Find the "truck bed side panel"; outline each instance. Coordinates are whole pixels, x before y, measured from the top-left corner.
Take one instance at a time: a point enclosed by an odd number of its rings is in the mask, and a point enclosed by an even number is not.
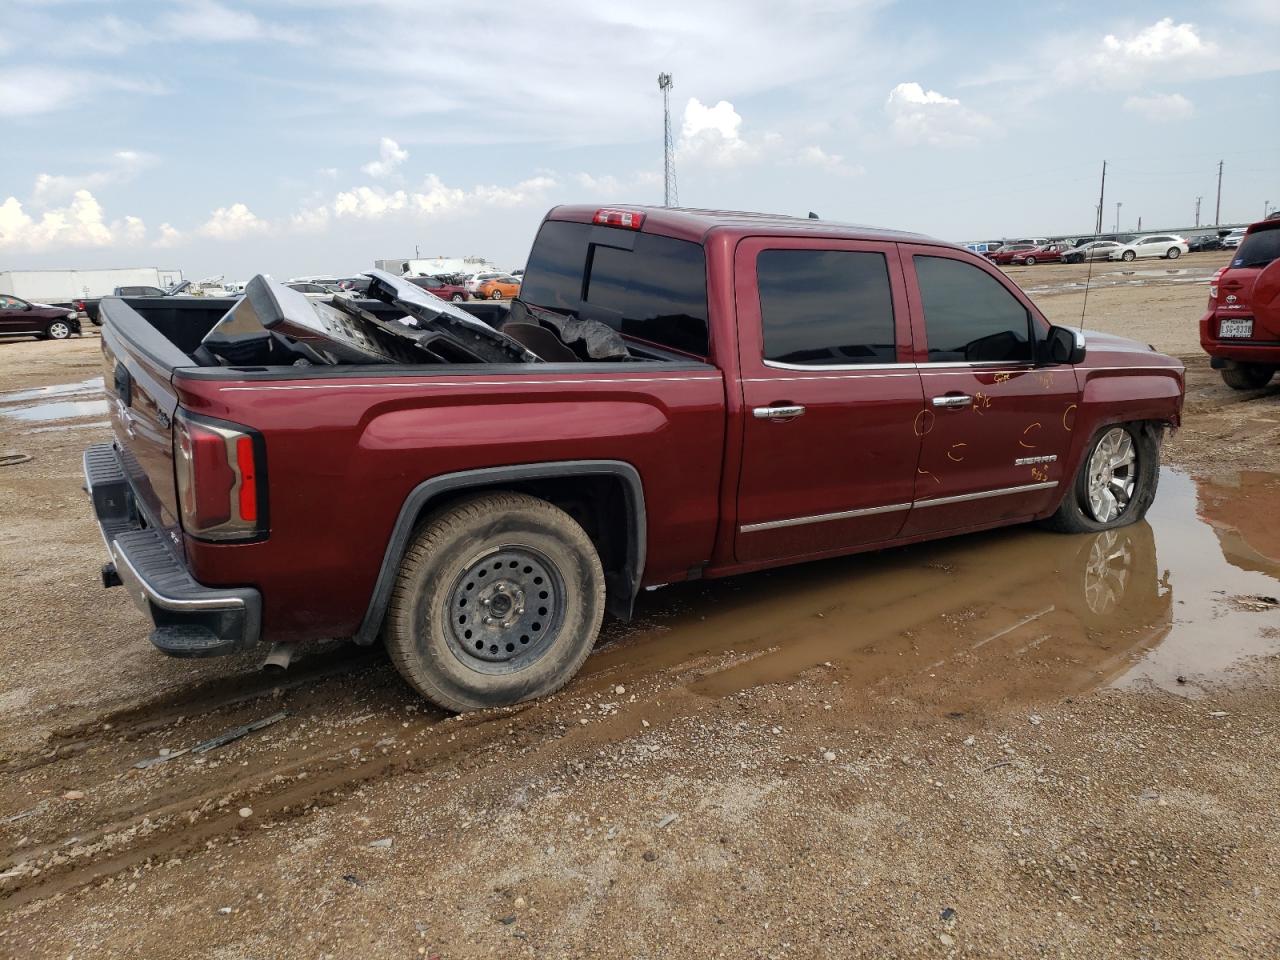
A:
[[[242,382],[177,377],[175,382],[185,408],[248,425],[262,432],[266,442],[271,531],[264,542],[241,545],[186,544],[195,579],[212,586],[263,583],[264,632],[273,640],[352,635],[363,618],[394,522],[407,495],[425,479],[465,470],[549,461],[600,459],[629,462],[642,477],[649,524],[645,584],[677,579],[709,558],[715,533],[724,438],[724,389],[720,372],[703,364],[669,372],[646,365],[645,372],[476,375],[454,371],[401,376]]]

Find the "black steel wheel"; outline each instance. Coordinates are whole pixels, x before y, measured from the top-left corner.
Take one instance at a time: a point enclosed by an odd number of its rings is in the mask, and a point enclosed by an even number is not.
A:
[[[493,493],[473,496],[424,521],[404,556],[388,612],[383,639],[400,674],[425,697],[448,710],[461,711],[507,705],[552,693],[571,679],[593,647],[603,616],[605,593],[603,570],[592,540],[573,518],[552,504],[521,493]]]

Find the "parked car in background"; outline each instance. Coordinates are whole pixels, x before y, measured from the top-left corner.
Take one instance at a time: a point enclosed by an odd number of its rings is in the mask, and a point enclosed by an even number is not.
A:
[[[1051,241],[1046,238],[1022,238],[1010,242],[1016,244],[1029,244],[1033,246],[1044,246],[1051,242]]]
[[[478,287],[476,293],[477,298],[493,300],[511,299],[519,295],[521,287],[521,280],[513,276],[503,276],[482,282]]]
[[[1201,235],[1187,239],[1188,253],[1203,252],[1224,249],[1224,242],[1223,238],[1216,235]]]
[[[1051,243],[1014,253],[1010,260],[1011,265],[1020,265],[1033,266],[1039,263],[1057,262],[1062,260],[1064,253],[1072,248],[1064,241]]]
[[[1219,370],[1226,384],[1234,389],[1258,389],[1268,384],[1280,366],[1280,220],[1270,219],[1251,224],[1230,263],[1216,272],[1210,281],[1208,307],[1200,322],[1200,338],[1202,346],[1211,358],[1211,367]]]
[[[1122,246],[1119,242],[1112,240],[1089,240],[1065,251],[1062,256],[1063,263],[1082,263],[1088,261],[1107,260],[1111,252]]]
[[[1139,236],[1109,253],[1109,259],[1130,262],[1138,258],[1160,258],[1175,259],[1188,252],[1188,245],[1185,239],[1177,235],[1163,234]]]
[[[464,283],[465,289],[470,293],[475,295],[481,283],[501,277],[506,275],[498,272],[485,272],[472,275]]]
[[[1059,532],[1098,532],[1139,524],[1157,492],[1163,431],[1181,422],[1184,366],[1140,342],[1052,325],[1018,285],[974,253],[924,236],[788,217],[593,205],[557,206],[538,229],[517,314],[489,337],[456,317],[450,303],[437,313],[405,296],[398,277],[374,275],[382,302],[417,321],[413,359],[367,364],[365,348],[337,328],[329,338],[354,358],[326,357],[283,333],[260,338],[261,364],[219,359],[205,335],[224,324],[226,303],[199,304],[179,327],[148,302],[106,301],[102,367],[115,438],[85,451],[86,488],[110,558],[103,585],[122,584],[152,625],[151,643],[174,656],[211,656],[337,637],[382,644],[405,680],[430,701],[454,712],[500,706],[554,693],[574,676],[594,647],[605,610],[626,620],[644,587],[741,573],[1040,519]],[[308,306],[264,277],[253,278],[269,319],[312,337]],[[300,347],[333,371],[294,360]]]
[[[113,291],[113,296],[122,297],[161,297],[165,296],[165,290],[157,286],[143,285],[136,286],[117,286]]]
[[[66,308],[31,302],[9,294],[0,294],[0,336],[33,336],[39,339],[63,340],[81,332],[80,322],[76,313]]]
[[[1222,239],[1223,247],[1227,249],[1234,249],[1238,247],[1242,241],[1246,232],[1246,228],[1236,228],[1227,233]]]
[[[1034,249],[1036,245],[1028,243],[1010,243],[1002,246],[993,252],[988,252],[985,256],[992,261],[1001,265],[1009,265],[1016,254]]]
[[[418,277],[414,278],[407,278],[410,282],[442,299],[454,302],[461,302],[471,299],[471,293],[464,287],[437,277]]]

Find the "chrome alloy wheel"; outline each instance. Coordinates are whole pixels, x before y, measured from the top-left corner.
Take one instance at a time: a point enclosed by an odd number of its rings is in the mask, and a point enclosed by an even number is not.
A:
[[[1116,427],[1104,434],[1095,447],[1088,465],[1088,502],[1091,515],[1099,524],[1116,520],[1129,506],[1136,486],[1137,470],[1137,456],[1132,437],[1126,429]]]
[[[472,560],[454,582],[448,600],[448,644],[459,660],[484,673],[505,673],[521,670],[540,657],[554,641],[563,619],[566,592],[563,578],[554,563],[537,551],[524,546],[505,546]]]

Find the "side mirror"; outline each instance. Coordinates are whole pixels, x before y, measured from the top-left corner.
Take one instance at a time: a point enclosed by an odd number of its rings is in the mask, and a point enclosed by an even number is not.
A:
[[[1051,325],[1046,337],[1038,343],[1038,361],[1039,365],[1080,364],[1085,358],[1085,340],[1082,332],[1075,329]]]

